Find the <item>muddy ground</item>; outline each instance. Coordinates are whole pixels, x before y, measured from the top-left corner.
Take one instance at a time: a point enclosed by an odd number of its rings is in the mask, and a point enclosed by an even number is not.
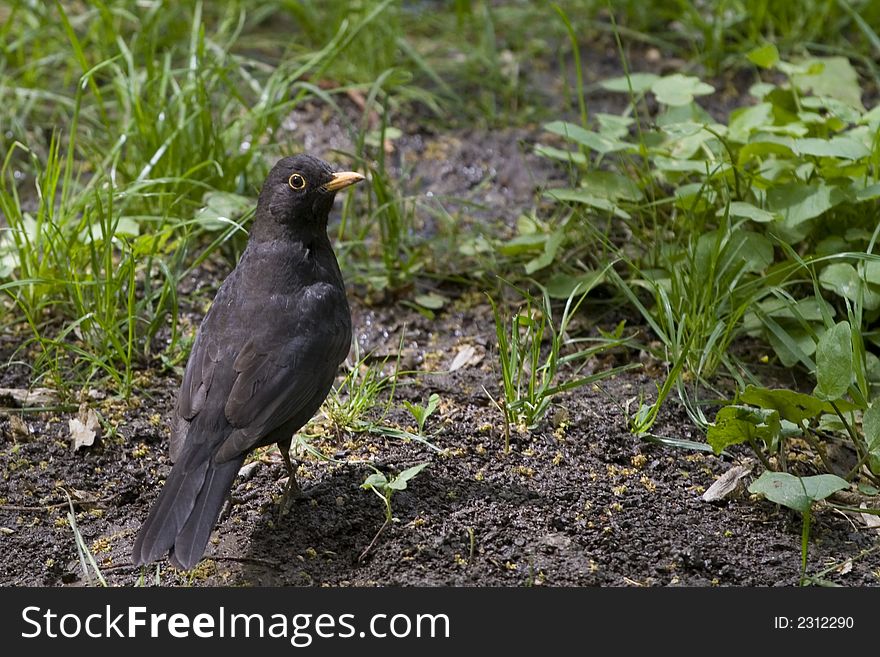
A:
[[[65,491],[73,497],[77,528],[109,585],[131,585],[144,580],[169,585],[490,585],[513,586],[795,585],[799,582],[801,523],[797,514],[744,494],[715,504],[702,501],[702,492],[735,463],[754,468],[748,482],[761,472],[744,449],[720,456],[651,443],[634,437],[626,427],[626,409],[634,411],[640,399],[653,400],[661,364],[645,362],[647,367],[559,397],[546,422],[529,434],[513,433],[510,453],[505,452],[501,417],[488,395],[497,396],[499,377],[491,310],[482,294],[446,285],[442,292],[451,300],[431,320],[393,300],[364,302],[361,288],[350,289],[360,353],[394,354],[404,332],[403,368],[421,372],[401,379],[386,417],[371,416],[381,424],[415,431],[414,422],[400,406],[403,399],[424,404],[432,392],[442,401],[425,426],[426,443],[393,435],[340,431],[322,414],[305,431],[311,444],[331,461],[303,454],[298,476],[306,494],[282,514],[278,506],[287,476],[276,448],[257,451],[233,486],[231,504],[210,541],[205,560],[191,573],[178,573],[165,564],[144,570],[128,564],[132,541],[168,470],[167,427],[180,374],[166,369],[143,372],[138,393],[129,403],[115,399],[111,391],[95,391],[90,400],[110,430],[93,446],[73,451],[67,426],[76,409],[37,414],[15,410],[9,398],[0,404],[0,573],[1,585],[88,585],[80,564]],[[531,153],[533,142],[546,137],[537,126],[484,132],[462,129],[438,135],[411,127],[395,145],[394,162],[408,192],[455,196],[480,204],[467,219],[513,225],[519,213],[534,207],[537,191],[566,174]],[[821,506],[814,516],[808,570],[840,585],[857,586],[880,584],[880,553],[858,556],[878,543],[877,534],[848,516]],[[292,114],[284,127],[306,150],[334,159],[329,150],[349,147],[324,109],[307,104]],[[361,488],[373,465],[390,474],[425,461],[429,466],[391,499],[395,521],[383,531],[384,507],[373,492]],[[229,264],[217,259],[183,284],[182,296],[188,317],[195,326]],[[665,437],[703,441],[682,409],[670,400],[653,431]],[[28,388],[27,363],[8,363],[18,338],[0,335],[0,388]],[[624,351],[590,364],[594,371],[621,364],[639,355]],[[607,78],[615,55],[611,48],[591,75]],[[617,98],[592,95],[593,110],[611,109]],[[598,323],[610,328],[621,318],[604,315]],[[716,111],[723,112],[728,94],[720,93]],[[595,318],[584,317],[580,323],[591,332]]]
[[[312,444],[337,462],[304,457],[298,476],[306,494],[281,515],[278,505],[287,476],[275,448],[260,451],[233,487],[231,509],[211,539],[205,560],[193,573],[181,574],[163,565],[158,579],[164,584],[229,585],[793,585],[798,583],[801,527],[798,516],[767,502],[740,497],[717,504],[701,501],[703,491],[735,462],[751,465],[744,451],[726,458],[639,441],[627,431],[623,407],[654,392],[654,379],[646,374],[628,374],[561,398],[544,428],[529,435],[513,435],[511,452],[506,454],[499,415],[482,388],[497,390],[487,307],[448,311],[434,321],[393,309],[355,307],[355,319],[368,346],[391,327],[387,341],[393,341],[406,322],[406,359],[433,370],[447,369],[462,348],[473,354],[466,365],[452,372],[404,378],[394,397],[423,403],[433,391],[441,396],[441,407],[428,421],[424,433],[440,453],[418,441],[372,434],[337,434],[321,416],[308,430]],[[137,398],[129,409],[105,404],[107,418],[117,412],[118,435],[74,453],[68,439],[68,414],[24,417],[29,434],[15,437],[9,417],[0,420],[3,435],[0,522],[0,583],[7,585],[84,585],[63,488],[77,500],[77,526],[109,584],[132,585],[143,573],[127,563],[134,536],[169,469],[165,419],[172,409],[175,377],[167,376]],[[810,556],[811,573],[839,563],[825,578],[844,585],[876,585],[880,576],[880,555],[846,562],[877,542],[877,535],[827,507],[815,514]],[[364,554],[385,520],[381,500],[360,486],[371,472],[366,461],[391,474],[423,461],[429,466],[391,499],[395,521]],[[701,440],[676,404],[668,404],[655,431],[662,436]],[[415,429],[407,414],[394,409],[383,423]],[[155,569],[147,569],[147,581],[155,581]]]

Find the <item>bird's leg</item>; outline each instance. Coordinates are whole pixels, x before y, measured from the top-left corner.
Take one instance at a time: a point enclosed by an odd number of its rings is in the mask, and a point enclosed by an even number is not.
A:
[[[291,460],[289,452],[292,440],[287,440],[285,443],[277,443],[288,473],[288,481],[280,504],[279,513],[279,519],[286,513],[287,507],[291,499],[299,499],[302,495],[302,491],[296,479],[296,471]]]

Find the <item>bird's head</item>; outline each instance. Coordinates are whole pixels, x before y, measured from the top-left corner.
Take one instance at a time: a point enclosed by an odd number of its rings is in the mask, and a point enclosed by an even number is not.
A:
[[[362,181],[365,177],[353,171],[334,172],[330,164],[310,155],[301,154],[283,158],[277,162],[268,175],[259,197],[257,213],[257,220],[266,215],[265,219],[281,224],[293,229],[325,226],[336,192],[352,184]]]

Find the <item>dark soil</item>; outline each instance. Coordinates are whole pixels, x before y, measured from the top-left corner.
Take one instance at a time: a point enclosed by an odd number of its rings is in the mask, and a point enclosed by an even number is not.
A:
[[[628,432],[625,415],[655,397],[659,363],[562,396],[536,431],[512,433],[510,453],[505,451],[501,415],[488,396],[498,396],[494,327],[484,295],[444,289],[451,301],[431,320],[394,302],[366,306],[358,289],[350,291],[360,353],[394,354],[405,330],[402,368],[422,373],[402,378],[387,416],[374,408],[373,421],[415,432],[414,423],[399,403],[404,399],[423,404],[435,392],[442,402],[424,429],[429,443],[389,435],[340,431],[323,415],[306,429],[309,442],[330,461],[303,454],[298,476],[306,494],[281,515],[278,505],[287,476],[276,448],[257,451],[232,488],[232,502],[209,543],[206,559],[191,573],[131,567],[129,556],[134,536],[168,472],[167,428],[180,373],[144,371],[138,392],[128,403],[115,399],[111,391],[97,391],[90,400],[105,422],[104,436],[93,446],[73,452],[67,424],[77,410],[39,414],[8,410],[0,418],[0,585],[88,585],[80,563],[65,490],[74,502],[77,527],[109,585],[133,585],[142,578],[168,585],[691,585],[797,585],[800,573],[801,517],[771,503],[741,495],[719,503],[704,503],[700,494],[736,462],[754,467],[748,482],[761,472],[744,450],[723,457],[646,442]],[[535,206],[536,191],[566,174],[530,152],[541,128],[487,131],[463,130],[437,137],[413,128],[395,144],[395,169],[409,193],[448,195],[479,203],[467,219],[514,225],[518,214]],[[877,544],[877,534],[849,516],[820,505],[813,517],[808,571],[847,587],[880,583],[880,553],[859,554]],[[287,137],[332,160],[331,149],[349,149],[338,128],[313,106],[290,115]],[[390,475],[424,461],[430,465],[391,499],[395,521],[383,530],[384,505],[372,491],[361,488],[373,465]],[[195,325],[224,270],[203,268],[182,295]],[[670,399],[653,430],[665,437],[703,441],[683,410]],[[0,369],[0,388],[28,388],[29,372],[25,364]],[[19,341],[10,335],[0,337],[0,362],[7,363]],[[590,364],[597,371],[621,364],[631,351]],[[450,372],[450,364],[464,347],[473,351],[466,365]],[[614,99],[596,95],[592,109],[600,110]],[[621,318],[606,317],[609,327]]]
[[[299,471],[305,495],[280,516],[278,505],[286,474],[276,449],[259,451],[233,489],[231,511],[220,523],[201,565],[188,575],[163,567],[159,576],[162,584],[235,585],[795,585],[800,573],[800,517],[769,503],[743,497],[720,503],[702,502],[701,493],[734,462],[746,462],[639,441],[626,430],[623,408],[642,397],[650,399],[655,389],[652,377],[637,373],[606,381],[602,389],[585,389],[563,397],[542,428],[530,434],[513,433],[510,453],[505,453],[499,413],[481,387],[495,395],[497,384],[488,307],[453,308],[433,321],[395,309],[354,309],[365,347],[381,342],[395,345],[406,323],[405,359],[427,370],[446,370],[460,349],[472,346],[475,357],[455,372],[404,378],[394,397],[422,403],[435,391],[443,401],[426,426],[426,437],[441,453],[417,441],[373,434],[336,434],[328,420],[319,417],[309,428],[311,444],[337,462],[305,457]],[[74,454],[68,438],[68,414],[24,417],[29,436],[7,416],[0,420],[2,435],[0,505],[0,585],[53,585],[85,583],[67,513],[66,489],[77,504],[76,524],[109,584],[134,584],[143,574],[128,563],[134,534],[169,469],[165,421],[172,408],[176,377],[157,378],[127,406],[106,401],[98,406],[118,433]],[[876,543],[876,535],[828,508],[815,513],[810,553],[810,572],[839,563],[825,578],[846,585],[876,585],[880,574],[880,555],[846,561]],[[372,492],[359,487],[371,472],[365,461],[390,474],[424,461],[430,465],[391,499],[395,520],[365,553],[384,521],[384,506]],[[683,411],[668,403],[655,432],[663,436],[699,440]],[[415,430],[405,413],[393,411],[382,422]]]

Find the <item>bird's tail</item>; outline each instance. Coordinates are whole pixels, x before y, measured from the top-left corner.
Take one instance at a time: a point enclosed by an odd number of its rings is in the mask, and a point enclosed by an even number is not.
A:
[[[219,516],[223,503],[235,477],[243,462],[244,457],[217,464],[210,456],[197,460],[184,456],[174,465],[162,490],[150,510],[135,540],[132,554],[135,565],[145,564],[156,560],[167,554],[172,564],[181,569],[190,569],[196,565],[204,553],[211,531]]]

